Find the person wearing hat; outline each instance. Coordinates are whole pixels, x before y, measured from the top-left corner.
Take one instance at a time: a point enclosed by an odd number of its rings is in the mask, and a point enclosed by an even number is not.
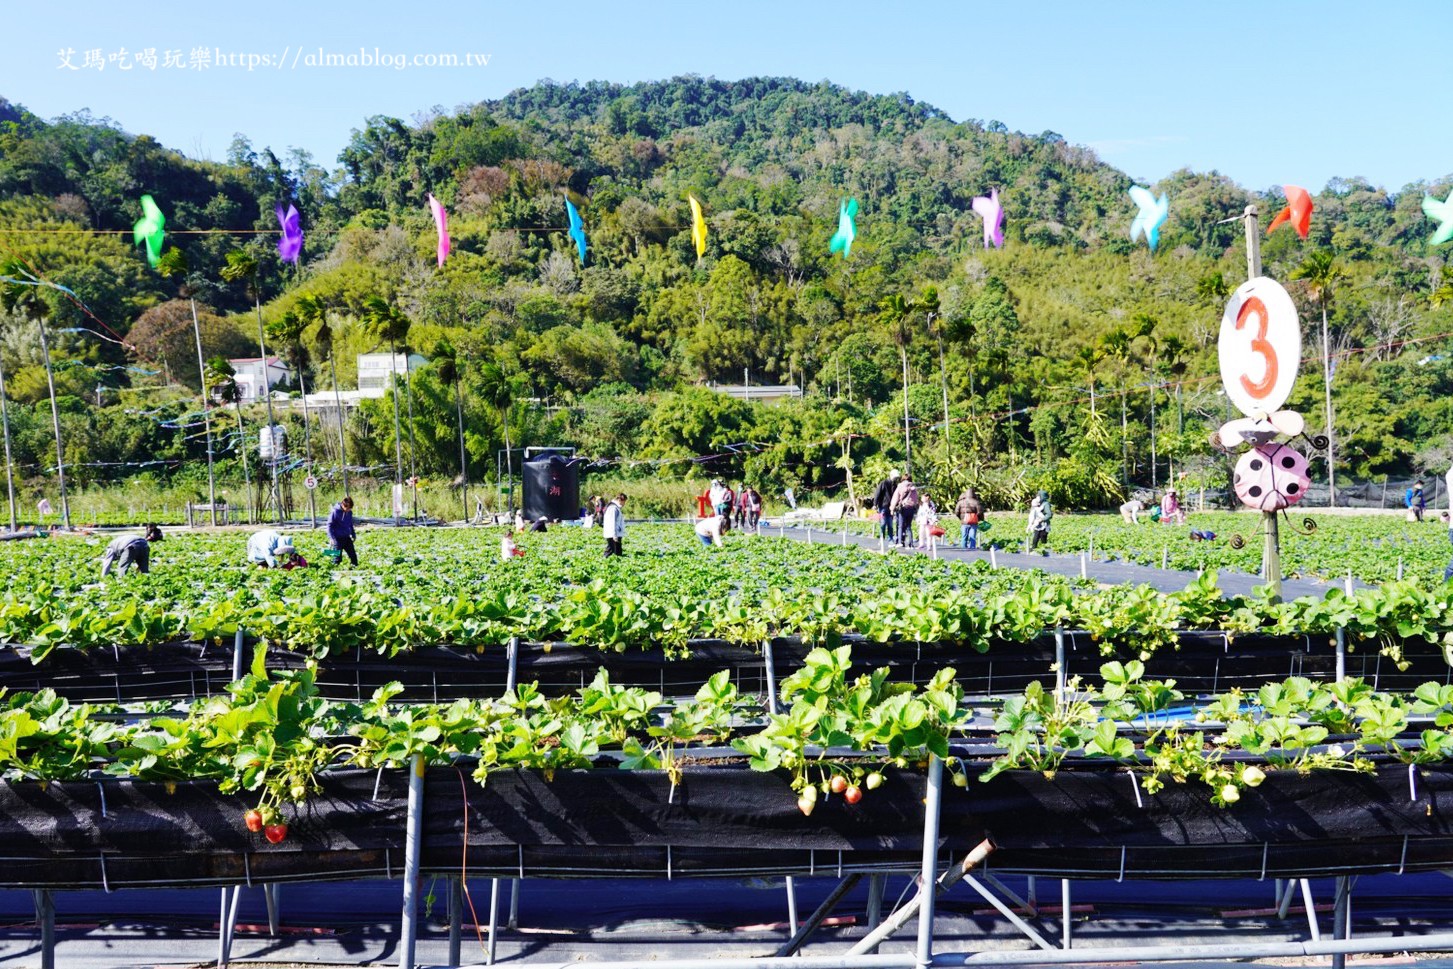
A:
[[[307,563],[299,556],[289,537],[274,529],[264,529],[253,534],[249,539],[247,547],[248,562],[271,568],[280,567],[286,569],[307,567]]]
[[[162,541],[162,534],[158,526],[147,522],[141,536],[127,535],[119,536],[108,545],[101,560],[101,575],[104,579],[114,568],[118,574],[124,573],[128,567],[134,566],[139,574],[148,574],[150,543]]]
[[[1176,494],[1175,488],[1167,488],[1160,500],[1160,524],[1165,525],[1183,525],[1187,522],[1185,509],[1181,507],[1181,501],[1180,496]]]
[[[879,483],[873,494],[872,505],[879,515],[880,527],[880,536],[889,543],[895,543],[897,533],[896,518],[891,509],[893,495],[897,487],[900,473],[897,469],[889,470],[888,476]]]

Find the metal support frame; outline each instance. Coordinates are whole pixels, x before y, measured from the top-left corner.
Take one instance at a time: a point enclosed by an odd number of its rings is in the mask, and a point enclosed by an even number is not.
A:
[[[1044,937],[1008,906],[983,883],[967,872],[963,877],[964,882],[992,906],[1016,928],[1039,948],[1048,951],[1053,951],[1056,947]],[[986,880],[992,876],[985,875]]]
[[[787,942],[776,951],[776,956],[786,956],[791,955],[800,949],[843,899],[858,883],[864,876],[860,873],[852,873],[841,879],[839,883]]]
[[[934,967],[1059,965],[1160,962],[1325,957],[1339,954],[1403,952],[1412,947],[1420,951],[1453,950],[1453,931],[1422,936],[1397,936],[1323,942],[1291,942],[1242,945],[1160,945],[1089,947],[1077,950],[999,950],[942,954],[933,957],[928,964]],[[887,955],[842,955],[809,957],[697,958],[652,962],[663,969],[914,969],[921,965],[913,952]],[[592,969],[639,969],[640,960],[591,962]],[[579,962],[532,963],[532,969],[577,969]]]
[[[459,966],[461,959],[462,933],[462,920],[464,904],[463,877],[450,877],[449,882],[448,907],[448,964],[451,968]]]
[[[1055,631],[1056,668],[1055,673],[1056,678],[1055,695],[1057,699],[1062,701],[1065,697],[1067,686],[1067,658],[1065,644],[1065,632],[1063,626],[1056,626]]]
[[[925,805],[925,819],[920,880],[922,901],[918,918],[917,965],[922,969],[927,969],[932,963],[933,927],[937,893],[937,856],[942,794],[943,760],[935,754],[930,754]]]
[[[280,931],[280,910],[279,901],[280,883],[269,883],[262,886],[268,921],[270,937],[277,938]]]
[[[231,947],[234,937],[238,906],[242,885],[222,889],[219,920],[219,944],[217,964],[220,969],[224,969],[230,962]]]

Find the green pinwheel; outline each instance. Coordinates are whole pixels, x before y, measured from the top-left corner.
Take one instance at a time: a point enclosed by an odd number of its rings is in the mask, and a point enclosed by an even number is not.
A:
[[[858,201],[854,198],[845,200],[840,203],[839,222],[837,230],[830,242],[830,251],[834,253],[841,252],[845,260],[850,254],[851,247],[857,235],[855,223],[855,219],[858,209]]]
[[[150,195],[143,195],[140,199],[143,215],[134,225],[134,244],[145,243],[148,261],[151,267],[155,268],[158,264],[161,255],[165,233],[165,217]]]
[[[1423,211],[1430,218],[1436,220],[1441,224],[1431,239],[1429,244],[1435,246],[1453,240],[1453,191],[1449,191],[1448,197],[1441,201],[1430,195],[1425,195],[1422,204]]]

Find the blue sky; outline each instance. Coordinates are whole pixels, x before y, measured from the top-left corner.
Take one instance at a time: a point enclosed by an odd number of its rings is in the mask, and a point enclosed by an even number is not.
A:
[[[544,78],[630,82],[693,73],[726,79],[782,74],[877,93],[904,91],[961,119],[997,120],[1028,133],[1053,130],[1141,180],[1154,181],[1181,167],[1219,171],[1256,190],[1288,182],[1318,190],[1332,177],[1362,176],[1391,190],[1453,173],[1453,132],[1445,107],[1453,71],[1439,40],[1448,29],[1450,7],[1430,0],[1184,3],[1114,2],[802,3],[741,0],[729,4],[557,1],[545,3],[258,0],[245,4],[161,3],[13,4],[0,57],[0,94],[47,118],[85,108],[193,156],[222,159],[235,132],[245,133],[256,147],[304,148],[331,168],[350,131],[374,113],[411,119],[417,112],[493,98]],[[308,67],[320,48],[326,53],[422,56],[441,53],[489,55],[486,67]],[[167,50],[176,50],[189,65],[195,48],[271,59],[264,67],[164,68]],[[154,70],[136,60],[149,47],[157,52]],[[98,51],[105,68],[85,67],[89,53]],[[77,70],[61,68],[65,49]]]

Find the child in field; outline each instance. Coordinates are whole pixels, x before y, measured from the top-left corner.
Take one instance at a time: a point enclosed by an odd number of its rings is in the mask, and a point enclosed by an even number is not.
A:
[[[524,551],[518,548],[515,542],[513,529],[508,529],[501,540],[500,551],[500,558],[502,562],[508,562],[517,557],[524,557]]]

